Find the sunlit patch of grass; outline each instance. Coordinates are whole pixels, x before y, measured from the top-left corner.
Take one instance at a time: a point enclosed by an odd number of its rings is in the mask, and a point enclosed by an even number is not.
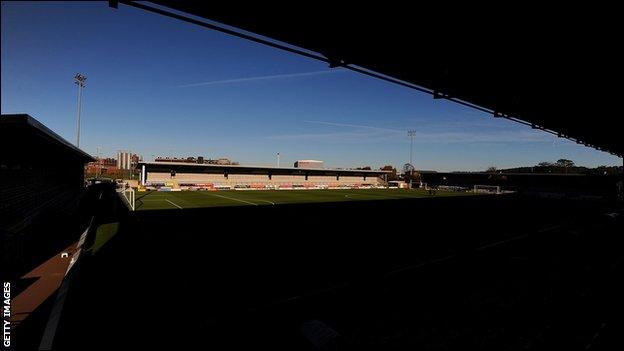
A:
[[[118,231],[119,226],[119,222],[113,222],[111,223],[106,223],[101,225],[97,228],[96,233],[95,241],[92,247],[92,254],[94,254],[104,246]]]

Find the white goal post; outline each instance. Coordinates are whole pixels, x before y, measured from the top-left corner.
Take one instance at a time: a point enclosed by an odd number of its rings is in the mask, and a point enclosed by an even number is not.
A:
[[[126,189],[122,188],[121,188],[117,190],[121,197],[131,210],[134,211],[135,209],[135,192],[133,188],[130,187]]]
[[[501,194],[501,191],[500,186],[486,185],[474,185],[473,190],[474,193],[490,193]]]

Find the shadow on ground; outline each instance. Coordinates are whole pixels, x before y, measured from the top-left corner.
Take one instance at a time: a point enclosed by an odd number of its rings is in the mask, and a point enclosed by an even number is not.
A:
[[[621,306],[616,297],[622,293],[616,282],[622,271],[621,239],[616,234],[621,227],[621,217],[604,216],[611,206],[603,203],[525,198],[509,196],[416,199],[276,206],[150,211],[121,214],[119,233],[83,264],[80,274],[68,297],[55,347],[68,348],[83,345],[109,349],[123,346],[167,348],[200,347],[224,349],[390,349],[416,348],[426,350],[451,349],[574,349],[597,348],[615,339],[615,313]]]

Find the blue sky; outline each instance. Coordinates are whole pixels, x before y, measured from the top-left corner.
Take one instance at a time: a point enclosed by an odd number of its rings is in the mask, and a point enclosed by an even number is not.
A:
[[[149,160],[155,156],[184,156],[227,157],[245,164],[274,165],[276,152],[280,152],[283,166],[298,159],[322,159],[331,167],[381,166],[389,163],[399,168],[409,160],[409,140],[405,130],[415,128],[414,163],[417,169],[454,170],[482,170],[490,166],[503,168],[567,158],[586,166],[622,164],[619,158],[504,120],[443,100],[435,100],[429,95],[339,69],[330,70],[325,64],[189,24],[120,5],[118,10],[109,8],[107,3],[18,3],[2,2],[1,113],[28,113],[70,141],[75,141],[76,107],[76,87],[73,83],[74,73],[81,72],[88,77],[83,97],[81,148],[94,155],[99,146],[103,155],[113,156],[119,149],[131,150]]]

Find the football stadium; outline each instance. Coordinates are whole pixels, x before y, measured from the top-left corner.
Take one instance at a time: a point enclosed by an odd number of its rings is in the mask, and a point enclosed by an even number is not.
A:
[[[2,250],[4,348],[14,350],[216,349],[221,350],[403,350],[591,350],[624,349],[622,334],[624,248],[624,166],[581,167],[562,157],[561,162],[483,171],[418,170],[412,163],[413,138],[388,147],[366,139],[372,135],[385,142],[397,132],[385,121],[402,91],[414,92],[540,133],[618,157],[620,163],[624,147],[612,113],[620,109],[609,88],[596,80],[596,76],[612,76],[622,64],[610,20],[585,28],[595,38],[611,37],[606,49],[578,33],[576,20],[553,28],[553,21],[514,21],[505,14],[490,16],[487,8],[468,16],[462,9],[433,9],[418,15],[390,4],[358,9],[338,4],[293,9],[275,5],[227,5],[227,12],[198,2],[97,2],[106,11],[100,34],[115,28],[142,38],[110,53],[131,53],[137,62],[111,56],[94,60],[113,64],[98,79],[116,75],[117,66],[129,66],[128,81],[133,83],[156,57],[139,44],[153,45],[170,71],[179,76],[190,66],[206,75],[214,73],[194,51],[207,31],[248,43],[353,73],[357,89],[375,94],[380,85],[361,86],[360,77],[391,86],[377,126],[351,125],[357,132],[291,134],[269,138],[289,117],[280,116],[276,126],[254,125],[268,114],[259,108],[257,116],[215,115],[202,108],[224,101],[232,112],[246,103],[241,88],[218,90],[225,84],[253,81],[248,77],[190,84],[204,88],[205,97],[198,102],[185,95],[178,102],[168,96],[189,86],[173,86],[169,77],[143,91],[129,83],[129,103],[120,104],[110,93],[121,80],[100,87],[85,103],[102,103],[102,111],[85,110],[83,122],[92,124],[80,145],[81,97],[86,78],[79,74],[74,78],[78,89],[76,142],[67,141],[68,123],[33,96],[20,102],[33,109],[28,113],[4,113],[0,118],[0,226]],[[213,154],[239,146],[243,138],[257,134],[256,144],[292,141],[289,166],[271,166],[248,147],[240,164],[225,158],[169,158],[200,147]],[[186,114],[156,116],[160,108],[185,105],[211,121],[199,141],[186,137],[193,127]],[[462,160],[473,146],[472,139],[456,144],[436,139],[457,137],[449,131],[419,145],[420,149],[444,149]],[[117,138],[145,143],[144,155],[165,154],[147,161],[116,144],[117,160],[100,153],[100,144],[117,143]],[[260,102],[288,116],[300,91],[283,90],[284,98],[272,95]],[[357,166],[375,157],[403,157],[409,143],[411,160],[402,168]],[[253,80],[264,84],[246,91],[263,92],[279,79],[323,76],[314,72]],[[506,155],[508,142],[494,143],[487,134],[485,157]],[[4,78],[13,68],[3,62],[3,89],[12,89],[11,103],[25,86]],[[30,26],[71,10],[62,7],[38,17],[22,11]],[[3,34],[3,61],[6,42],[27,45],[30,41],[13,39],[31,32]],[[192,51],[184,51],[169,35],[196,40]],[[232,119],[239,137],[220,136],[227,118]],[[425,13],[442,13],[430,27],[417,28]],[[523,161],[542,144],[533,143],[514,156]],[[128,125],[114,125],[107,116],[127,113]],[[256,58],[240,54],[240,69],[256,66]],[[317,102],[331,100],[336,92],[317,82],[324,95]],[[321,106],[307,106],[305,113],[330,114]],[[568,144],[558,148],[548,139],[548,152],[572,149]],[[210,53],[218,62],[232,59],[216,50]],[[334,138],[347,139],[341,157]],[[51,108],[62,95],[47,91]],[[581,60],[576,54],[580,49],[597,54]],[[316,125],[339,127],[349,124],[317,121]],[[465,126],[482,127],[467,114]],[[163,105],[144,103],[149,95]],[[79,3],[72,13],[87,14]],[[426,130],[419,119],[410,119],[412,124]],[[545,13],[548,19],[561,18],[560,13]],[[323,150],[317,141],[330,136]],[[95,152],[86,153],[85,138]],[[181,57],[183,66],[168,63]],[[20,11],[6,11],[9,20]],[[493,30],[509,40],[495,39]],[[70,40],[70,53],[79,47]],[[352,144],[353,135],[365,141]],[[113,44],[126,39],[114,35]]]

